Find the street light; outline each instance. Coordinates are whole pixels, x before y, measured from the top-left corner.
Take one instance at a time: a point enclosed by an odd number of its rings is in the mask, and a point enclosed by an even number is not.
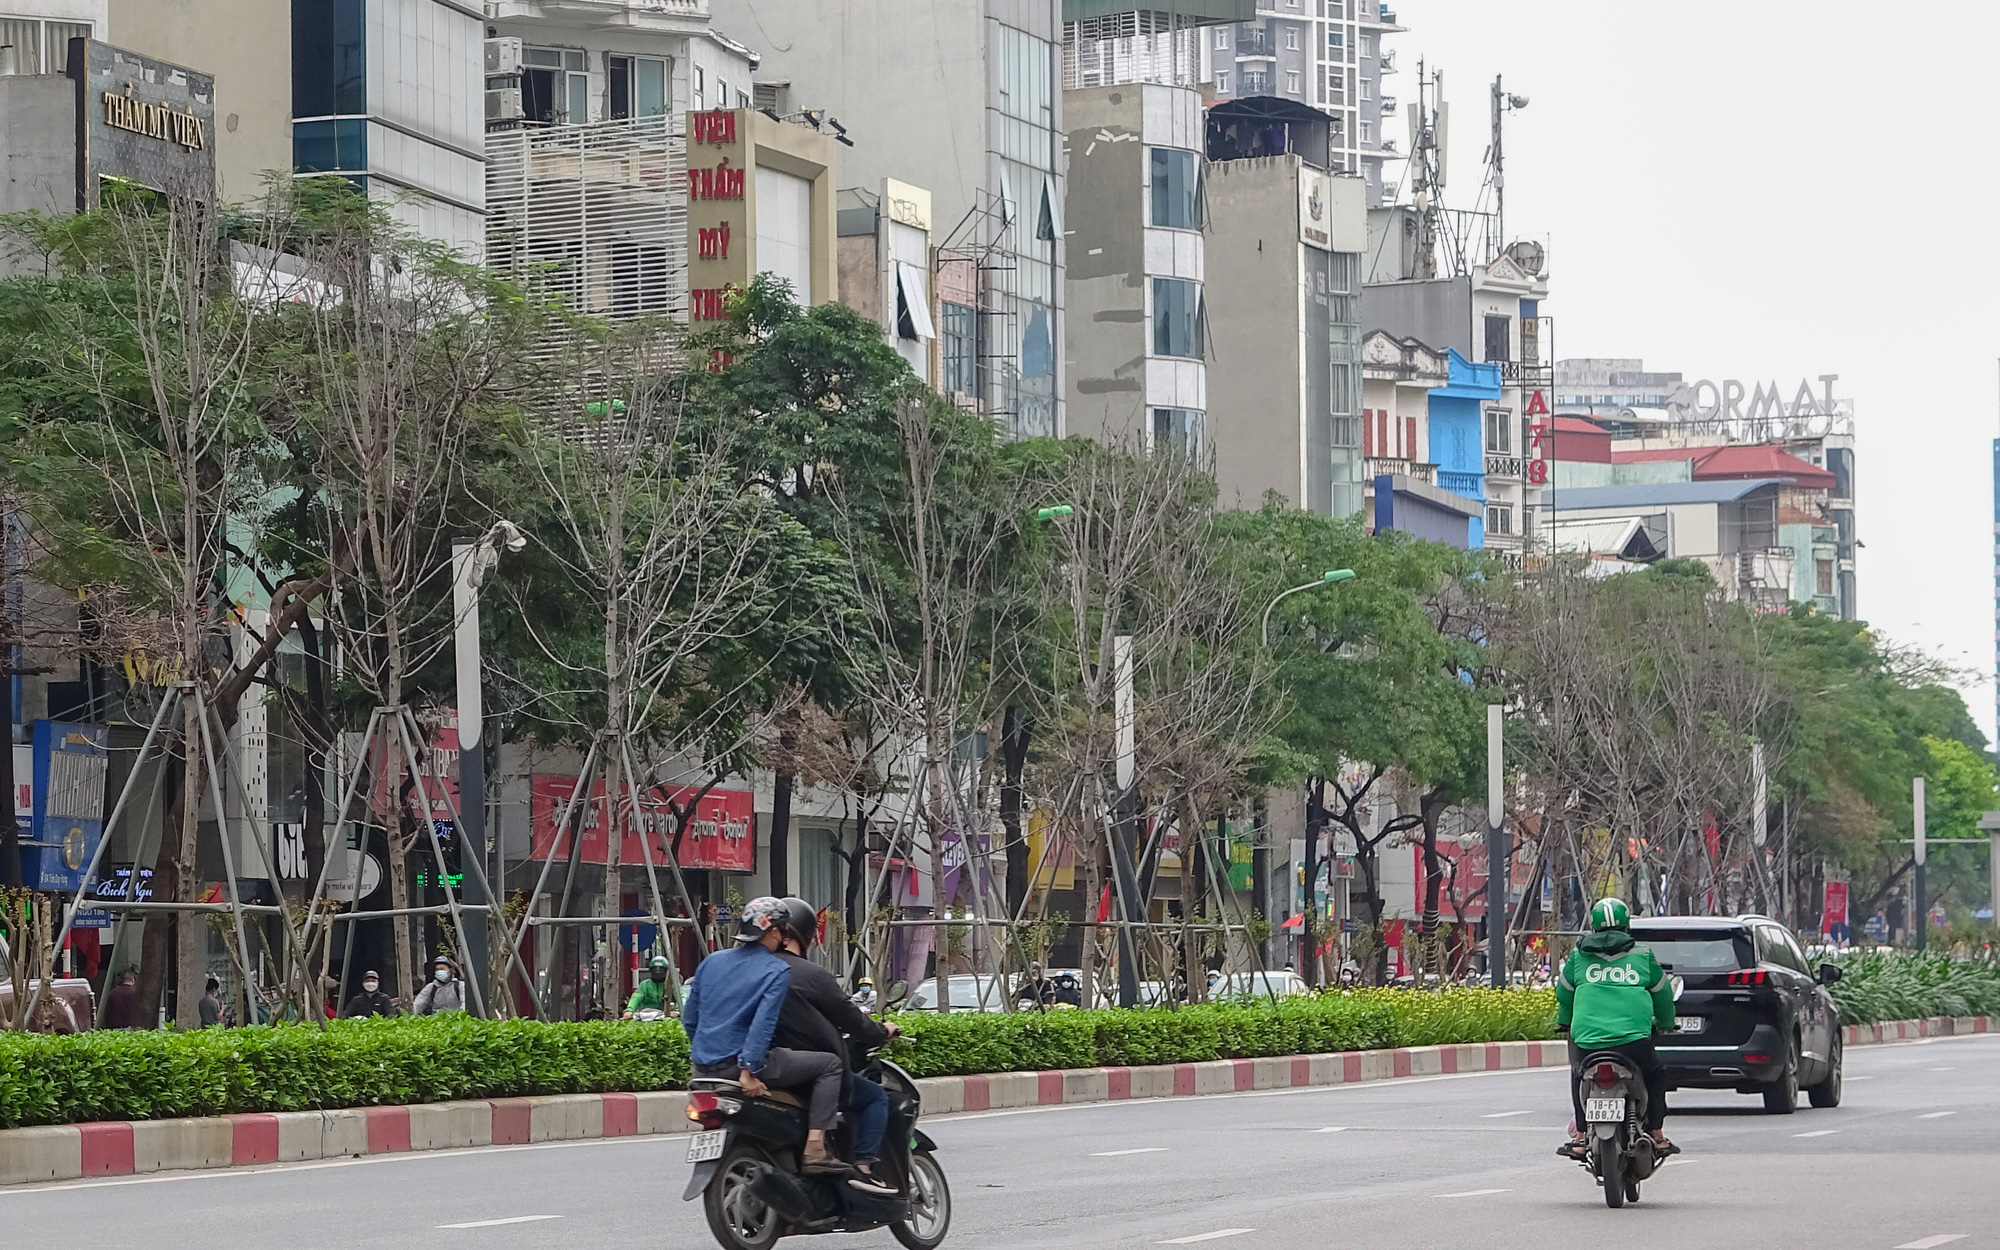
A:
[[[1318,580],[1293,587],[1282,592],[1272,600],[1263,613],[1261,632],[1261,645],[1267,649],[1269,644],[1268,629],[1271,614],[1279,602],[1293,594],[1356,578],[1356,574],[1351,568],[1326,571]]]

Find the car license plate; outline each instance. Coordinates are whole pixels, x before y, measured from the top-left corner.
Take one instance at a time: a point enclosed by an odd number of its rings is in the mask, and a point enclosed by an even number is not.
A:
[[[693,1163],[717,1159],[722,1155],[726,1144],[727,1130],[717,1130],[697,1134],[690,1140],[687,1161]]]
[[[1685,1034],[1697,1034],[1703,1032],[1705,1025],[1705,1018],[1692,1016],[1676,1016],[1676,1031]]]
[[[1591,1123],[1613,1123],[1622,1122],[1626,1117],[1626,1104],[1623,1098],[1588,1098],[1585,1104],[1586,1120]]]

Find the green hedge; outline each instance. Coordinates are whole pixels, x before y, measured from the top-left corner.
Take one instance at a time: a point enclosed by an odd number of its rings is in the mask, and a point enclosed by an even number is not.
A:
[[[99,1031],[69,1037],[0,1033],[0,1126],[300,1110],[575,1092],[681,1088],[689,1073],[687,1038],[673,1025],[602,1022],[571,1024],[478,1020],[461,1016],[336,1022],[325,1030],[294,1024],[181,1032]],[[917,1076],[1120,1065],[1125,1066],[1429,1044],[1549,1037],[1555,1008],[1549,991],[1452,990],[1442,993],[1366,990],[1270,1002],[1196,1005],[1178,1010],[1100,1010],[1013,1014],[906,1014],[899,1018],[908,1035],[894,1056]]]
[[[2000,1014],[2000,966],[1987,959],[1958,959],[1941,952],[1866,953],[1839,955],[1832,960],[1842,968],[1843,978],[1829,987],[1845,1022],[1861,1024],[1928,1017]]]

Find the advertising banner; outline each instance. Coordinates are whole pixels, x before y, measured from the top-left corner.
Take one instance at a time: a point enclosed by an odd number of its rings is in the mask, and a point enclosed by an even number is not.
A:
[[[756,853],[754,799],[750,791],[715,788],[698,801],[681,842],[679,861],[682,867],[742,872],[754,871]],[[665,798],[684,805],[695,793],[694,788],[680,788],[663,795],[657,790],[646,796],[636,820],[628,805],[623,805],[620,856],[622,864],[643,865],[646,857],[640,841],[642,833],[650,839],[653,864],[664,868],[673,837],[674,820]],[[556,826],[577,785],[574,777],[538,774],[531,777],[532,858],[542,858],[553,849],[557,859],[569,856],[569,834]],[[581,861],[598,864],[606,863],[605,788],[602,779],[595,782],[581,818]]]
[[[41,721],[34,722],[32,838],[23,848],[24,877],[36,890],[74,892],[84,886],[82,875],[102,834],[107,757],[108,731],[102,726]]]
[[[1834,941],[1843,941],[1851,934],[1849,911],[1850,883],[1829,881],[1824,884],[1824,891],[1821,933]]]

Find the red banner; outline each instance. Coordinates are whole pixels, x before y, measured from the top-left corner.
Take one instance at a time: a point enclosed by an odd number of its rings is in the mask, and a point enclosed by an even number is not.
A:
[[[1824,896],[1821,931],[1824,936],[1835,933],[1834,926],[1839,925],[1844,936],[1850,923],[1849,914],[1849,882],[1829,882],[1824,883]]]
[[[755,820],[753,795],[745,790],[711,789],[696,805],[680,847],[679,862],[683,867],[751,872],[755,864]],[[673,835],[673,818],[665,798],[678,805],[686,803],[696,793],[692,787],[663,793],[656,791],[646,795],[636,819],[628,807],[623,813],[620,859],[626,865],[644,865],[646,853],[640,842],[641,830],[649,837],[653,864],[665,867]],[[569,856],[567,832],[558,836],[557,823],[576,786],[574,777],[536,774],[531,779],[532,858],[541,858],[553,851],[559,860]],[[604,782],[594,782],[590,801],[581,818],[581,861],[598,864],[606,863]]]

